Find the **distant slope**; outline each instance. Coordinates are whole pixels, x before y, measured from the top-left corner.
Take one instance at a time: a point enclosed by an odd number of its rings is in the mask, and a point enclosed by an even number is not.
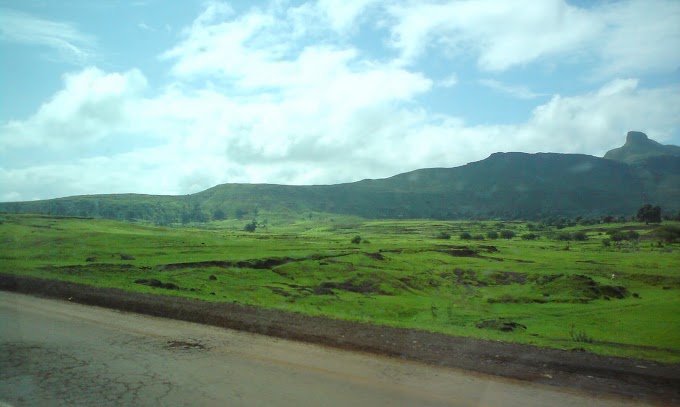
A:
[[[547,153],[532,154],[520,153],[496,153],[483,160],[454,168],[421,169],[388,178],[333,185],[293,186],[262,184],[223,184],[196,194],[181,196],[157,196],[129,194],[80,196],[33,202],[0,203],[0,211],[100,217],[128,220],[144,219],[161,224],[180,222],[200,222],[223,217],[249,220],[261,214],[283,214],[290,217],[315,212],[355,215],[367,218],[402,218],[469,219],[473,218],[536,219],[552,216],[571,217],[579,216],[632,215],[644,203],[658,204],[667,212],[677,212],[680,208],[680,155],[651,155],[630,163],[584,155]]]
[[[645,159],[651,157],[670,155],[671,156],[680,156],[680,147],[672,145],[663,145],[653,140],[649,139],[647,135],[641,132],[631,131],[627,133],[626,143],[622,147],[611,150],[606,153],[604,158],[629,163],[634,163]]]

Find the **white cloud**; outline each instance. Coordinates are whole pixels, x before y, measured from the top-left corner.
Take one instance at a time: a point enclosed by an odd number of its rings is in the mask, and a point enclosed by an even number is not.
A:
[[[490,0],[440,2],[426,1],[392,5],[388,10],[395,22],[391,29],[393,46],[400,51],[403,63],[412,63],[424,55],[435,50],[457,57],[463,55],[475,55],[480,68],[487,71],[502,71],[559,56],[567,61],[594,58],[600,66],[599,71],[612,75],[658,72],[672,72],[680,67],[680,30],[680,2],[672,0],[633,0],[596,4],[590,8],[582,8],[568,4],[565,0],[521,1]]]
[[[48,47],[56,53],[56,57],[64,61],[78,65],[85,65],[93,58],[96,41],[93,37],[78,30],[76,26],[67,22],[53,21],[33,16],[28,14],[7,9],[0,8],[0,40],[11,42]]]
[[[608,27],[601,41],[593,41],[594,46],[598,48],[602,61],[599,71],[604,75],[636,74],[654,72],[676,72],[680,67],[680,6],[680,2],[673,0],[637,0],[612,3],[602,8],[599,14]]]
[[[534,99],[541,96],[544,96],[544,94],[536,93],[530,90],[528,87],[520,85],[508,85],[496,80],[492,79],[483,79],[478,82],[482,85],[497,91],[508,94],[514,97],[521,99]]]
[[[147,93],[147,81],[142,71],[107,72],[91,67],[64,76],[64,87],[26,119],[0,123],[0,152],[8,155],[21,149],[40,148],[41,156],[83,145],[96,146],[63,162],[22,161],[22,168],[0,168],[3,200],[43,198],[76,194],[127,192],[173,194],[196,192],[223,182],[260,182],[294,184],[333,183],[388,176],[417,168],[455,166],[483,158],[496,151],[545,151],[599,154],[622,144],[626,131],[636,129],[663,143],[680,127],[680,86],[643,87],[636,79],[615,79],[581,95],[556,95],[513,124],[468,125],[463,118],[431,113],[422,99],[434,86],[449,87],[459,84],[455,74],[435,82],[408,65],[372,60],[356,47],[340,40],[308,41],[302,23],[287,21],[291,8],[281,1],[266,9],[254,8],[240,16],[224,3],[212,3],[184,31],[178,44],[160,56],[171,65],[170,84]],[[479,64],[487,69],[505,69],[569,50],[574,53],[586,40],[575,15],[586,12],[556,1],[531,2],[533,11],[509,22],[507,1],[486,12],[476,3],[464,1],[450,4],[414,3],[391,9],[394,16],[409,10],[426,12],[402,16],[393,38],[405,56],[416,58],[426,42],[457,52],[468,52],[479,37]],[[347,36],[366,11],[378,4],[368,0],[345,10],[331,30]],[[539,96],[528,88],[486,79],[482,84],[527,100]],[[320,7],[345,7],[342,2],[304,4],[318,14]],[[116,153],[106,154],[104,145],[116,143]],[[563,33],[567,34],[556,47],[550,39]],[[606,12],[613,16],[619,3],[614,3]],[[536,39],[543,30],[553,31],[543,39]],[[125,144],[131,140],[144,140],[143,144]],[[599,31],[607,24],[596,24]]]
[[[144,31],[154,32],[157,30],[143,22],[141,22],[137,24],[137,26],[138,28]]]
[[[433,48],[442,49],[454,55],[471,52],[478,54],[478,64],[484,70],[501,71],[517,65],[522,65],[552,54],[576,49],[586,39],[599,30],[601,23],[587,13],[560,0],[546,0],[538,2],[530,0],[508,2],[503,0],[485,0],[481,1],[435,2],[423,2],[395,5],[390,8],[390,14],[397,20],[392,29],[393,46],[401,50],[404,61],[412,61]]]
[[[345,33],[355,28],[357,20],[370,8],[381,3],[381,0],[355,0],[351,1],[341,0],[321,0],[315,5],[323,16],[329,21],[331,26],[336,32]]]
[[[135,107],[124,116],[135,127],[127,131],[157,136],[158,145],[107,156],[75,158],[65,163],[34,164],[23,168],[0,170],[0,182],[4,187],[4,199],[26,199],[89,193],[136,192],[141,193],[174,194],[197,192],[223,182],[259,182],[293,184],[333,183],[388,176],[422,167],[450,167],[481,159],[496,151],[546,151],[603,154],[606,150],[622,145],[626,131],[633,129],[643,130],[656,140],[664,142],[680,124],[680,92],[677,86],[651,89],[641,88],[636,80],[621,79],[613,81],[590,93],[571,96],[554,95],[550,101],[537,107],[522,125],[505,125],[467,126],[460,118],[431,114],[415,105],[371,104],[355,109],[342,105],[336,110],[334,104],[346,95],[324,102],[324,97],[312,100],[313,94],[303,94],[298,98],[280,102],[235,99],[211,90],[188,92],[173,87],[155,98],[137,98],[124,103]],[[100,77],[121,77],[125,75],[100,73]]]
[[[439,81],[437,84],[442,87],[449,88],[454,87],[457,83],[458,85],[458,79],[457,75],[453,74],[452,74]]]
[[[127,118],[131,109],[130,103],[139,97],[147,84],[146,79],[140,71],[135,69],[124,73],[115,73],[107,74],[96,68],[89,67],[77,73],[64,75],[64,88],[55,94],[50,100],[43,104],[35,114],[23,121],[15,120],[2,124],[1,128],[0,148],[40,146],[69,147],[76,143],[90,143],[125,130],[129,125]]]
[[[641,130],[656,140],[662,142],[671,138],[674,132],[680,125],[680,85],[656,88],[642,88],[636,79],[616,79],[604,85],[596,91],[581,95],[566,97],[556,95],[547,103],[535,108],[528,123],[521,128],[522,133],[535,140],[538,146],[546,151],[571,152],[585,152],[602,155],[609,149],[622,145],[624,140],[623,135],[630,130]],[[526,151],[538,151],[529,146]]]

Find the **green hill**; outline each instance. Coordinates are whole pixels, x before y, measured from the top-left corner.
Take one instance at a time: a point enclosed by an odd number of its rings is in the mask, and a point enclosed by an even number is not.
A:
[[[680,147],[672,145],[663,145],[653,140],[650,140],[647,135],[641,132],[631,131],[627,133],[626,143],[622,147],[611,150],[606,153],[604,158],[630,163],[634,163],[651,157],[664,156],[670,155],[680,157]]]
[[[0,211],[150,221],[160,224],[202,222],[214,219],[251,219],[263,215],[295,219],[313,212],[359,216],[366,218],[401,218],[468,219],[474,218],[535,219],[556,216],[565,217],[615,215],[631,216],[644,202],[659,205],[667,212],[680,211],[680,155],[649,155],[630,162],[576,154],[538,153],[496,153],[483,160],[458,167],[421,169],[388,178],[333,185],[295,186],[263,184],[223,184],[195,194],[180,196],[159,196],[128,194],[79,196],[31,202],[0,203]],[[635,149],[640,138],[629,133],[624,152],[630,152],[630,144]]]

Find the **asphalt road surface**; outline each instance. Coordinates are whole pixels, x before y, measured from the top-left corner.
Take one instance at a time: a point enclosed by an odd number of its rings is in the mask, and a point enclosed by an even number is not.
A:
[[[634,401],[581,394],[551,386],[520,382],[368,354],[344,351],[197,324],[140,315],[5,292],[0,292],[0,406],[120,406],[124,405],[201,406],[438,406],[621,406],[643,405]]]

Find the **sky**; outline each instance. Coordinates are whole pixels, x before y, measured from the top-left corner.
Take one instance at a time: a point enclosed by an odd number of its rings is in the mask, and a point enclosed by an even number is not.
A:
[[[331,184],[386,177],[420,168],[453,167],[480,160],[500,151],[581,153],[599,156],[623,144],[627,130],[639,130],[662,144],[680,144],[680,0],[567,1],[563,0],[416,0],[222,1],[104,0],[0,0],[0,201],[19,201],[104,193],[184,194],[198,192],[221,183]]]

